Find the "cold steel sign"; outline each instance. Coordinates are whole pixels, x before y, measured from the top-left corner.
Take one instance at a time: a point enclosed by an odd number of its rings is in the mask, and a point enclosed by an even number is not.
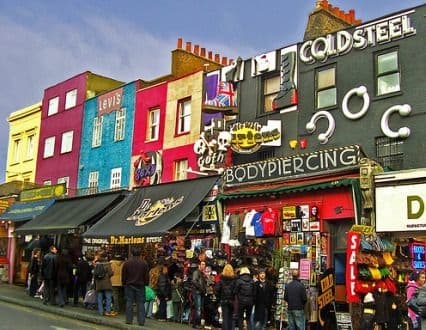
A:
[[[289,157],[272,159],[260,162],[244,164],[228,168],[224,174],[225,184],[230,185],[263,181],[267,181],[282,180],[288,178],[318,174],[319,172],[332,171],[355,166],[358,166],[361,156],[361,152],[359,146],[355,145],[341,148],[331,149],[324,150],[308,154],[302,154]]]
[[[308,64],[312,64],[318,61],[324,62],[330,57],[334,57],[348,53],[354,49],[362,49],[389,42],[416,34],[416,30],[411,25],[410,19],[408,15],[416,11],[412,10],[359,26],[352,32],[344,30],[308,41],[304,42],[300,48],[299,55],[301,61]]]

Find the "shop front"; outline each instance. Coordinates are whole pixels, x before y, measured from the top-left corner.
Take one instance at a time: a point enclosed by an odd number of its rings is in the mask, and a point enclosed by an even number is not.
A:
[[[234,166],[225,171],[225,180],[223,192],[219,196],[225,215],[222,231],[222,242],[232,257],[253,268],[266,267],[274,269],[277,275],[279,287],[275,315],[275,320],[286,320],[286,305],[283,299],[285,283],[291,280],[291,269],[299,269],[301,279],[309,293],[309,322],[325,326],[318,310],[330,306],[331,301],[324,301],[325,297],[331,297],[328,288],[332,289],[332,300],[337,308],[347,312],[346,293],[346,233],[352,225],[357,224],[361,215],[362,196],[359,182],[361,153],[358,146],[349,146],[345,148],[324,150],[315,153]],[[327,285],[321,285],[331,278],[328,274],[332,274],[333,280]]]

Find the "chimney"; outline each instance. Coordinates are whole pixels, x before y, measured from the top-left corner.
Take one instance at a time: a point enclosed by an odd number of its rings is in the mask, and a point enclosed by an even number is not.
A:
[[[191,52],[191,42],[186,42],[186,51]]]
[[[230,58],[228,64],[229,65],[231,65],[234,61],[234,59]]]
[[[206,57],[206,49],[205,48],[201,48],[200,56],[202,57]]]
[[[194,45],[194,54],[198,56],[199,54],[199,48],[200,48],[198,44]]]
[[[220,63],[220,54],[215,54],[215,56],[214,61]]]
[[[213,53],[214,52],[210,51],[208,53],[208,59],[213,60]]]
[[[183,39],[182,38],[178,38],[177,43],[177,49],[182,49],[183,41]]]
[[[227,64],[227,57],[223,56],[225,57],[222,57],[221,64],[226,66]]]

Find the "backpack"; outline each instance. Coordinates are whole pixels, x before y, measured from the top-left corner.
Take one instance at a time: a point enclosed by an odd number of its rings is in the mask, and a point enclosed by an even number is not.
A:
[[[93,274],[94,274],[95,279],[100,280],[104,279],[107,274],[107,270],[106,269],[102,263],[96,263]]]

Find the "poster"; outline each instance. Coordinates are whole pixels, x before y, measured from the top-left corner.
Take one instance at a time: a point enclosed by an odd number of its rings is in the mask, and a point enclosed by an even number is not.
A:
[[[296,206],[284,206],[282,209],[282,216],[283,220],[288,220],[296,218]]]
[[[301,279],[308,280],[312,279],[310,278],[311,266],[311,260],[309,259],[300,259],[300,269],[299,278]]]

